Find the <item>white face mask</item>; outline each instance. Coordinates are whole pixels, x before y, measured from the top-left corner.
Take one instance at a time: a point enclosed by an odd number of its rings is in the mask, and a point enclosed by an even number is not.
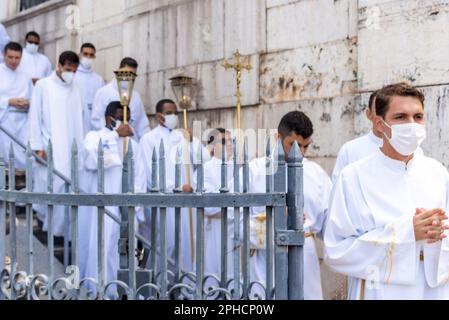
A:
[[[61,73],[61,77],[66,84],[67,85],[71,85],[73,81],[75,73],[71,72],[65,72],[65,71]]]
[[[386,126],[390,128],[392,133],[392,137],[390,139],[384,132],[384,135],[387,139],[393,148],[400,154],[404,156],[409,156],[416,152],[419,146],[423,143],[426,138],[426,130],[425,126],[417,123],[410,123],[394,125],[390,126],[383,120],[382,120]]]
[[[92,68],[94,61],[94,59],[83,57],[82,57],[80,62],[81,64],[85,69],[90,70]]]
[[[114,125],[113,128],[115,130],[116,130],[122,125],[122,121],[120,120],[114,120],[112,124]],[[115,122],[115,126],[114,124]]]
[[[164,116],[165,120],[164,126],[168,128],[168,129],[173,130],[177,128],[179,124],[179,119],[177,115],[173,114],[169,115],[166,115]]]
[[[31,43],[26,42],[28,43],[26,45],[26,49],[29,53],[34,54],[36,54],[38,52],[39,46],[35,44]]]

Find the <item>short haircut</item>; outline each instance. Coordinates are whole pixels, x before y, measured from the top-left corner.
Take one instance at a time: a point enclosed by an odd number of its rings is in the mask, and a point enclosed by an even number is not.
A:
[[[69,51],[64,51],[59,57],[59,65],[60,63],[63,67],[66,64],[72,64],[79,65],[80,62],[79,57],[75,52]]]
[[[169,99],[161,99],[156,105],[156,112],[159,113],[163,113],[164,111],[164,105],[167,104],[174,104],[176,107],[176,103],[173,101]]]
[[[6,54],[8,50],[12,51],[21,52],[21,53],[23,52],[23,48],[19,43],[15,42],[9,42],[4,48],[4,53]]]
[[[27,38],[31,36],[37,37],[40,41],[40,36],[37,32],[33,31],[29,31],[26,35],[25,39],[29,39]]]
[[[116,116],[117,110],[123,110],[123,107],[119,101],[111,101],[106,108],[105,114],[105,118],[109,116],[115,118]],[[128,116],[130,116],[130,110],[128,106],[127,108],[128,112]]]
[[[226,133],[230,133],[230,132],[223,128],[215,128],[209,133],[207,143],[209,145],[215,143],[218,135],[220,134],[225,135]]]
[[[420,101],[424,109],[424,104],[425,98],[422,92],[410,85],[406,83],[400,83],[396,84],[393,84],[385,87],[378,91],[376,98],[376,114],[384,119],[388,111],[391,100],[394,96],[407,97],[414,97]]]
[[[289,136],[293,133],[301,136],[305,139],[310,138],[313,134],[314,131],[312,122],[303,112],[297,111],[292,111],[294,112],[287,113],[281,120],[278,128],[278,132],[283,139]]]
[[[80,52],[82,52],[84,48],[90,48],[94,50],[96,53],[96,47],[91,43],[86,43],[82,44],[82,45],[80,49]]]
[[[369,99],[369,103],[368,107],[371,111],[375,111],[375,102],[378,91],[374,91],[371,95]]]
[[[138,67],[138,62],[134,59],[130,57],[126,57],[121,61],[120,66],[120,68],[124,68],[126,66],[137,69]]]

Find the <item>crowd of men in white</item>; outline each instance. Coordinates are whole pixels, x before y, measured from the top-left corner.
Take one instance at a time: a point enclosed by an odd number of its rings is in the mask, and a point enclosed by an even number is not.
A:
[[[403,83],[385,87],[372,94],[366,114],[374,126],[368,134],[345,144],[339,153],[332,180],[319,165],[304,158],[304,202],[306,240],[304,250],[305,299],[323,299],[320,267],[315,245],[316,238],[324,239],[324,261],[334,271],[348,276],[348,299],[449,299],[449,249],[445,223],[449,199],[449,177],[447,169],[437,161],[425,156],[420,147],[426,136],[423,95],[415,88]],[[134,90],[129,110],[129,125],[122,124],[123,112],[115,79],[105,85],[102,78],[92,70],[97,49],[90,43],[83,44],[79,54],[68,51],[62,53],[54,72],[48,57],[38,52],[41,37],[35,32],[28,32],[24,50],[19,43],[11,41],[0,24],[0,49],[3,53],[0,66],[0,126],[24,143],[30,143],[32,150],[45,159],[48,142],[52,141],[55,169],[70,177],[72,141],[76,141],[80,149],[79,169],[83,191],[97,193],[97,153],[100,139],[103,143],[105,172],[105,193],[121,193],[123,138],[130,138],[135,158],[135,191],[142,194],[151,188],[153,150],[159,153],[159,144],[163,141],[167,155],[166,172],[166,191],[175,189],[174,150],[185,147],[183,135],[178,131],[178,111],[175,103],[167,99],[161,100],[156,107],[158,126],[151,130],[140,95]],[[198,139],[191,139],[192,157],[203,152],[206,192],[219,192],[221,187],[220,171],[223,151],[227,162],[228,190],[234,189],[231,133],[218,127],[209,137],[206,148]],[[79,214],[79,255],[81,277],[97,277],[97,221],[95,208],[83,208]],[[296,141],[305,156],[310,144],[314,126],[303,112],[293,111],[283,117],[278,128],[278,137],[287,155]],[[265,208],[251,208],[251,239],[250,280],[265,283],[266,261],[265,239],[262,226],[265,222]],[[221,208],[207,208],[205,230],[205,273],[220,276]],[[105,220],[105,254],[108,282],[116,279],[119,265],[118,244],[120,226],[109,218]],[[194,271],[195,265],[190,239],[196,232],[190,229],[188,209],[181,209],[181,266],[184,271]],[[259,158],[250,162],[250,192],[263,193],[266,189],[266,158]],[[33,170],[33,191],[47,191],[47,168],[35,162]],[[228,276],[233,278],[233,209],[229,209]],[[174,209],[167,209],[168,256],[173,258],[174,242]],[[149,235],[150,214],[143,208],[137,210],[137,224],[143,234]],[[54,234],[62,237],[64,229],[64,209],[56,207],[54,213]],[[25,169],[25,151],[13,142],[17,170]],[[0,129],[0,143],[2,155],[8,155],[11,138]],[[137,73],[138,64],[133,58],[124,58],[119,66]],[[34,205],[34,208],[47,231],[47,207]],[[195,178],[191,184],[186,183],[187,171],[182,166],[183,192],[195,190]],[[55,176],[54,192],[64,193],[64,182]],[[108,207],[110,211],[118,216],[118,208]],[[189,176],[195,177],[193,165]]]

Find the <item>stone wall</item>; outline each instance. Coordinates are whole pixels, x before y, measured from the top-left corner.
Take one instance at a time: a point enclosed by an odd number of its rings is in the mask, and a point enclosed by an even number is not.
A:
[[[53,61],[63,49],[77,49],[82,42],[91,41],[99,48],[96,69],[109,81],[122,56],[134,56],[140,63],[137,87],[143,97],[149,117],[153,116],[155,103],[162,97],[173,98],[168,79],[182,69],[198,80],[198,95],[189,117],[209,127],[236,127],[234,74],[225,71],[221,65],[238,48],[242,54],[249,56],[253,69],[243,74],[243,128],[275,128],[282,115],[291,110],[303,110],[313,119],[316,130],[310,155],[330,173],[339,149],[344,142],[368,131],[370,126],[362,112],[372,91],[388,83],[405,80],[422,88],[426,94],[429,137],[423,147],[426,153],[449,165],[449,140],[446,107],[448,100],[449,38],[443,36],[447,28],[449,17],[449,1],[444,0],[96,0],[53,0],[46,4],[7,20],[5,24],[14,38],[22,39],[26,30],[35,29],[42,34],[44,42],[43,50]],[[79,29],[69,30],[74,12],[66,8],[71,3],[79,8]],[[326,291],[327,298],[333,298],[342,289],[340,283]],[[328,287],[336,281],[325,269],[324,277]]]

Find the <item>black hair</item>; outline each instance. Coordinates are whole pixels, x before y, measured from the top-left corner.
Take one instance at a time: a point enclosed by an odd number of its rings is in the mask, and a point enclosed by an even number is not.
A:
[[[21,53],[23,52],[23,48],[19,43],[15,42],[9,42],[4,48],[5,55],[8,50],[12,51],[21,52]]]
[[[169,99],[161,99],[156,105],[156,112],[159,113],[163,113],[164,109],[164,105],[167,104],[174,104],[176,106],[175,102]]]
[[[126,66],[137,69],[138,67],[138,62],[134,59],[130,57],[126,57],[121,61],[120,66],[120,68],[124,68]]]
[[[385,87],[378,91],[376,99],[376,114],[381,117],[385,119],[385,117],[388,111],[391,100],[394,96],[408,97],[412,97],[418,99],[424,107],[425,97],[422,92],[410,85],[406,83],[400,83],[396,84],[393,84]]]
[[[293,133],[295,133],[301,136],[305,139],[310,138],[313,134],[314,131],[312,121],[302,112],[298,111],[294,111],[286,114],[281,120],[278,129],[278,131],[282,138],[285,138],[289,136]]]
[[[115,118],[116,116],[117,110],[123,110],[123,107],[119,101],[111,101],[106,108],[105,114],[105,118],[110,117],[108,116]],[[127,107],[128,111],[128,116],[130,116],[130,109],[131,108]]]
[[[82,45],[80,51],[81,52],[82,52],[84,48],[90,48],[94,50],[96,53],[96,47],[91,43],[85,43],[83,44]]]
[[[74,64],[78,66],[80,62],[79,56],[74,52],[70,51],[64,51],[59,57],[59,65],[60,63],[63,67],[66,63],[70,64]]]
[[[37,32],[33,31],[31,31],[27,33],[25,39],[25,40],[29,38],[27,37],[33,36],[38,38],[40,42],[40,36]]]
[[[374,91],[371,95],[369,99],[369,103],[368,107],[371,111],[375,111],[375,101],[378,91]]]
[[[214,143],[216,139],[219,134],[225,135],[228,131],[223,128],[215,128],[209,133],[207,143],[209,145]]]

